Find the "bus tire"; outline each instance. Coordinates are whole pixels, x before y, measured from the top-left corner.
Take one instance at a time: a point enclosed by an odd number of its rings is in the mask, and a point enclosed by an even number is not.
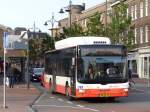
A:
[[[49,89],[51,94],[55,94],[56,93],[53,86],[51,79],[50,80],[50,88]]]
[[[114,101],[115,99],[115,97],[109,97],[108,100],[110,101]]]
[[[51,86],[50,90],[51,94],[55,94],[56,93],[53,86]]]
[[[73,101],[74,100],[74,96],[73,98],[69,93],[69,87],[66,87],[65,91],[67,99],[70,101]]]

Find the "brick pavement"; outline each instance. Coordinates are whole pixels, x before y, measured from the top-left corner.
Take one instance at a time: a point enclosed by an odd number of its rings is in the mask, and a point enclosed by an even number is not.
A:
[[[18,84],[20,85],[15,85],[14,88],[8,88],[7,86],[6,91],[6,105],[9,107],[5,109],[3,109],[3,87],[4,86],[0,85],[0,112],[28,112],[29,106],[36,98],[40,93],[39,92],[39,91],[32,86],[31,85],[29,90],[27,89],[25,84]]]

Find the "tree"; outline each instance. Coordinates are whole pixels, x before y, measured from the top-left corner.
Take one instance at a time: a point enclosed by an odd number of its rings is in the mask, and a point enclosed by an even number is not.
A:
[[[49,34],[44,34],[43,37],[36,38],[32,39],[29,40],[29,56],[32,61],[33,59],[33,63],[34,62],[39,59],[44,57],[44,54],[46,51],[54,49],[54,42],[53,38],[48,35]]]
[[[95,36],[104,36],[105,28],[104,29],[104,24],[102,24],[101,20],[100,22],[101,16],[101,14],[97,12],[98,13],[96,13],[91,17],[89,19],[87,23],[87,26],[86,35]]]
[[[131,48],[132,50],[133,46],[132,44],[134,39],[133,30],[133,26],[131,24],[131,17],[129,16],[127,16],[127,5],[123,2],[121,1],[120,3],[114,6],[113,5],[112,12],[110,15],[111,21],[111,22],[108,27],[107,29],[109,37],[111,38],[112,43],[117,44],[123,44],[127,46],[129,51]]]
[[[79,24],[75,23],[74,23],[70,26],[72,27],[70,27],[65,28],[64,26],[63,30],[63,34],[61,34],[61,39],[69,37],[73,37],[82,36],[84,35],[83,29]]]
[[[51,50],[55,48],[54,45],[54,38],[56,37],[51,37],[47,34],[45,34],[45,36],[42,42],[42,49],[43,53],[46,51]]]

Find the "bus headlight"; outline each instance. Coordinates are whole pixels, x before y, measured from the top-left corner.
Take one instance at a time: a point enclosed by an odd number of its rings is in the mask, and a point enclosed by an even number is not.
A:
[[[126,89],[124,89],[125,92],[129,92],[128,91],[127,87]]]
[[[79,93],[84,93],[86,91],[83,89],[79,89]]]

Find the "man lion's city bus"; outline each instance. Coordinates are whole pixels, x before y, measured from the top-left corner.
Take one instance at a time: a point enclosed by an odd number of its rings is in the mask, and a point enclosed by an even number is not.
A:
[[[53,93],[56,93],[54,92],[65,94],[69,99],[76,98],[85,98],[106,97],[111,98],[113,99],[117,97],[123,97],[128,96],[128,89],[129,87],[127,71],[127,50],[125,46],[121,45],[111,45],[110,39],[106,37],[71,37],[66,39],[56,42],[55,46],[56,50],[52,51],[49,51],[45,53],[45,67],[44,82],[44,86],[48,89]]]

